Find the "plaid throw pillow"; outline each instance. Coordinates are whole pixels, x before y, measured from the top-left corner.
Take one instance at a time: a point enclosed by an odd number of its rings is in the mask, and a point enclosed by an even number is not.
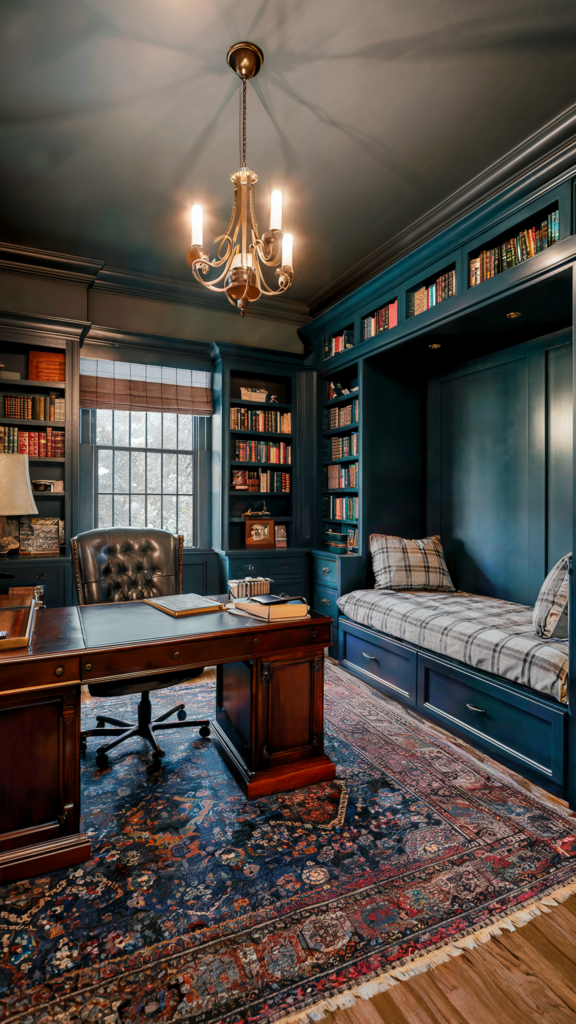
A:
[[[455,590],[447,568],[439,535],[417,540],[410,540],[394,536],[374,534],[370,536],[369,543],[377,589],[395,590],[434,591],[451,591]]]
[[[571,554],[567,554],[560,559],[548,574],[540,590],[533,612],[533,624],[538,635],[544,638],[568,639],[568,599],[569,571]]]

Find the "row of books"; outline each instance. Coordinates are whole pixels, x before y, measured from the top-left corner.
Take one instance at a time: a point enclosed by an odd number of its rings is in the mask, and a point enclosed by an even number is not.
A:
[[[34,420],[65,421],[65,399],[58,397],[57,393],[51,391],[48,395],[4,395],[4,418],[12,418]]]
[[[412,317],[417,315],[441,302],[445,301],[456,294],[456,270],[451,270],[439,276],[435,282],[408,293],[408,303],[407,316]]]
[[[326,340],[324,344],[324,359],[329,358],[354,346],[354,330],[344,330],[341,333]]]
[[[258,432],[291,433],[291,412],[283,412],[276,410],[255,410],[242,407],[230,407],[230,430],[248,430]]]
[[[518,235],[494,247],[482,251],[480,255],[470,260],[469,270],[471,287],[525,261],[559,241],[559,211],[553,211],[548,215],[547,219],[542,221],[539,228],[533,227],[520,231]]]
[[[358,385],[347,387],[337,381],[329,380],[324,380],[324,400],[327,401],[354,393],[358,391]]]
[[[324,460],[345,458],[349,456],[358,456],[358,433],[354,432],[348,435],[338,436],[324,439],[323,456]]]
[[[290,474],[276,471],[252,471],[232,469],[232,489],[240,491],[272,493],[290,493]]]
[[[0,453],[12,453],[27,454],[32,457],[64,458],[65,452],[64,432],[60,430],[54,430],[49,427],[42,431],[28,431],[17,428],[19,427],[0,426]]]
[[[385,331],[397,326],[398,319],[397,310],[397,299],[377,310],[374,314],[363,319],[363,341]]]
[[[338,464],[326,466],[324,473],[324,487],[330,490],[345,488],[353,488],[358,486],[358,463],[352,463],[349,465],[342,465]]]
[[[322,517],[324,520],[345,521],[357,522],[358,518],[358,496],[349,497],[323,496],[322,501]]]
[[[351,403],[333,407],[323,410],[323,429],[328,430],[334,429],[353,424],[358,423],[358,399],[354,399]]]
[[[292,446],[283,442],[269,442],[245,441],[235,440],[235,449],[234,460],[240,462],[284,464],[291,464]]]

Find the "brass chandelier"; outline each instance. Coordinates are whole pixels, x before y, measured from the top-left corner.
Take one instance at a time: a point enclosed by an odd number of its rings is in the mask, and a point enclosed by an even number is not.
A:
[[[203,244],[203,211],[201,205],[193,205],[191,212],[191,245],[187,254],[187,259],[196,280],[212,291],[225,293],[229,302],[240,310],[241,316],[245,316],[250,302],[256,301],[263,294],[278,295],[290,288],[294,276],[292,262],[293,236],[282,232],[282,192],[276,191],[271,192],[270,225],[260,238],[256,216],[255,187],[259,177],[246,166],[246,104],[247,82],[258,74],[264,60],[263,52],[257,45],[249,42],[239,42],[230,47],[227,54],[227,64],[242,82],[242,167],[230,177],[234,187],[232,211],[227,231],[214,240],[218,247],[216,257],[211,261],[209,251]],[[264,265],[276,267],[277,288],[270,288],[264,279],[263,270]],[[218,269],[218,276],[210,280],[204,279],[211,269]]]

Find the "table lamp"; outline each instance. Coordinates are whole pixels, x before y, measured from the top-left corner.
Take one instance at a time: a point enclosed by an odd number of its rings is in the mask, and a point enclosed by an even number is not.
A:
[[[39,514],[34,500],[29,476],[28,455],[24,454],[0,454],[0,556],[19,549],[19,534],[15,537],[8,526],[7,519],[22,515]]]

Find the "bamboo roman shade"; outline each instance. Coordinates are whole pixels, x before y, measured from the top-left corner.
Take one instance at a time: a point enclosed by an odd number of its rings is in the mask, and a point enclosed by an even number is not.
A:
[[[80,406],[84,408],[178,413],[209,416],[213,413],[210,371],[194,370],[91,358],[80,358]]]

